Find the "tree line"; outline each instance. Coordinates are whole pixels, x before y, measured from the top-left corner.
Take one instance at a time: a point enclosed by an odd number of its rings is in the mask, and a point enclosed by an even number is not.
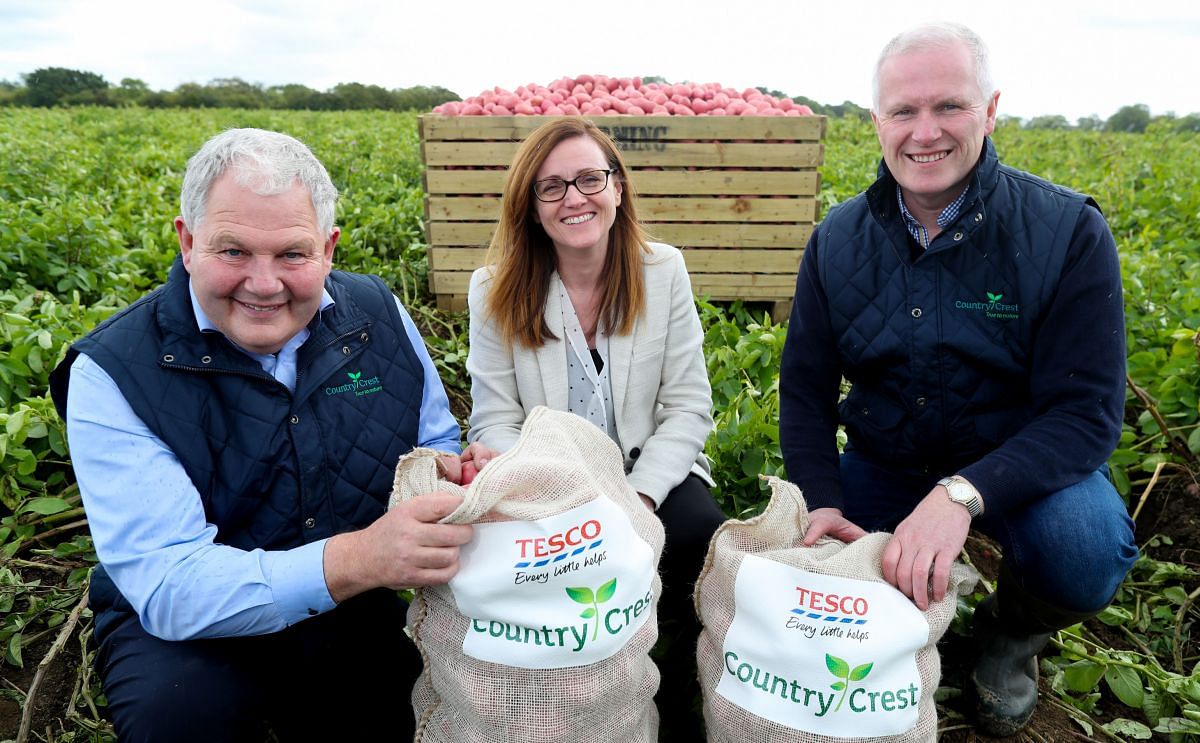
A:
[[[341,83],[325,91],[319,91],[300,84],[265,86],[236,78],[217,78],[203,85],[191,82],[182,84],[170,91],[154,91],[141,79],[123,78],[118,85],[112,85],[100,75],[92,72],[51,66],[22,75],[21,82],[0,81],[0,106],[48,107],[78,105],[112,106],[139,106],[151,108],[222,108],[316,110],[427,110],[444,102],[462,100],[453,91],[437,86],[418,86],[388,90],[380,86],[357,83]]]
[[[124,78],[115,86],[96,73],[51,66],[22,75],[20,83],[0,80],[0,106],[52,107],[73,105],[138,106],[153,108],[221,108],[315,110],[428,110],[442,103],[461,100],[460,95],[439,86],[419,86],[389,90],[380,86],[357,83],[341,83],[325,91],[319,91],[300,84],[265,86],[235,77],[214,79],[206,84],[183,83],[171,91],[154,91],[141,79]],[[1178,117],[1173,113],[1153,115],[1145,104],[1125,105],[1106,120],[1094,115],[1078,118],[1074,123],[1061,115],[1045,115],[1022,120],[1017,117],[1001,117],[1001,125],[1017,125],[1027,129],[1074,129],[1088,131],[1143,132],[1152,126],[1182,132],[1200,132],[1200,112]],[[797,103],[807,105],[817,114],[838,118],[845,116],[868,120],[870,110],[848,101],[834,105],[823,104],[803,96],[789,96],[779,91],[758,87],[765,94],[779,98],[790,97]],[[660,77],[643,77],[646,82],[669,82]]]

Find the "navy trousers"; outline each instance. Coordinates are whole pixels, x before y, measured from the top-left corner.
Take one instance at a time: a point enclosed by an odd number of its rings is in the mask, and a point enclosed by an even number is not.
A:
[[[330,612],[269,635],[174,642],[160,640],[145,632],[133,614],[125,614],[99,643],[96,663],[103,682],[109,713],[120,741],[227,742],[263,742],[271,731],[278,741],[411,740],[414,730],[410,692],[421,668],[419,653],[404,633],[406,605],[394,592],[377,590],[349,599]]]

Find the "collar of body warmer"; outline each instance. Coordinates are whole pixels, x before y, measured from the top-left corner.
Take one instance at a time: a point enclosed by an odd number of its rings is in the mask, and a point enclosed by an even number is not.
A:
[[[908,231],[923,249],[928,249],[930,240],[927,228],[913,216],[906,206],[900,185],[896,184],[896,194],[900,212]],[[941,212],[936,219],[937,225],[943,230],[957,218],[965,201],[969,185],[948,205]]]
[[[263,354],[255,353],[241,347],[226,337],[236,349],[258,362],[262,369],[294,392],[296,375],[297,351],[312,334],[307,325],[288,340],[278,352],[273,354]],[[198,329],[206,333],[221,333],[220,329],[207,316],[199,302],[189,277],[189,294]],[[321,302],[318,313],[323,312],[335,303],[327,289],[323,289]]]

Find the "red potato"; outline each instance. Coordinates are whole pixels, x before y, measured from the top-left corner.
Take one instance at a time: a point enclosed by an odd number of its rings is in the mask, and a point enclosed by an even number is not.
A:
[[[478,473],[476,466],[472,461],[462,463],[461,468],[461,485],[469,485],[476,477]]]
[[[811,115],[811,109],[784,97],[777,98],[752,87],[739,91],[713,83],[682,83],[672,84],[646,83],[640,78],[612,78],[601,75],[581,75],[577,77],[562,77],[545,86],[534,82],[519,86],[512,92],[498,86],[462,101],[448,102],[435,108],[433,112],[444,115],[573,115],[577,112],[584,115],[619,114],[644,115],[751,115],[764,116],[787,115]]]

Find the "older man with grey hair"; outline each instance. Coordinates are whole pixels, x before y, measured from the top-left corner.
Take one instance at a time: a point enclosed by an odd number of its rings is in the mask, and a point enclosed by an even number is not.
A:
[[[1036,656],[1052,632],[1098,613],[1110,601],[1136,556],[1131,519],[1107,476],[1106,461],[1119,439],[1123,412],[1125,347],[1119,266],[1113,237],[1093,199],[1000,164],[992,140],[998,101],[983,40],[964,26],[936,23],[900,34],[885,47],[876,68],[872,116],[882,151],[878,180],[864,193],[832,209],[811,238],[801,265],[781,368],[780,440],[788,475],[802,487],[812,513],[806,544],[826,535],[848,541],[877,528],[895,532],[882,557],[884,576],[922,608],[945,595],[950,567],[973,527],[993,536],[1005,551],[997,592],[980,602],[973,621],[978,654],[970,684],[980,727],[992,734],[1011,734],[1027,723],[1037,702]],[[840,456],[834,438],[841,423],[849,440]],[[838,404],[842,378],[850,381],[850,393]]]
[[[438,523],[460,500],[445,493],[427,494],[385,511],[397,458],[417,446],[437,448],[452,480],[466,458],[481,466],[487,453],[478,447],[460,455],[460,432],[437,374],[412,319],[379,278],[334,271],[336,187],[309,148],[289,135],[237,128],[210,139],[188,163],[176,226],[181,250],[166,283],[105,322],[74,345],[51,379],[54,399],[67,424],[73,462],[100,562],[90,582],[99,670],[113,723],[121,740],[196,741],[346,739],[400,738],[412,727],[411,710],[402,702],[421,664],[403,630],[406,606],[394,589],[447,582],[457,569],[459,547],[471,538],[471,527]]]

